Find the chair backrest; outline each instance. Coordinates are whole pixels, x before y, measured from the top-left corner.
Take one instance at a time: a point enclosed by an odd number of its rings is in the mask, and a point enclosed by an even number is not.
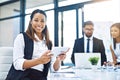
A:
[[[5,80],[6,77],[11,66],[13,59],[13,47],[0,47],[0,80]]]

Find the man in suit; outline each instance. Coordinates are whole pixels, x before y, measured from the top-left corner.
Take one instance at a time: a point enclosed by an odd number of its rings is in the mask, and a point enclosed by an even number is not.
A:
[[[94,25],[92,21],[86,21],[84,24],[83,28],[84,36],[82,38],[76,39],[74,45],[72,54],[71,59],[72,63],[75,64],[74,55],[74,53],[84,53],[84,52],[89,54],[89,52],[93,52],[94,53],[98,52],[101,53],[101,67],[104,63],[105,61],[106,63],[106,59],[105,48],[102,40],[98,39],[94,37],[93,38]],[[89,44],[88,42],[89,39]]]

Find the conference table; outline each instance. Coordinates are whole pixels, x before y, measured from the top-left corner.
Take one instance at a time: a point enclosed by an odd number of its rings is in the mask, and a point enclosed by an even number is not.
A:
[[[120,80],[120,69],[118,68],[113,68],[109,69],[105,68],[99,68],[95,70],[91,69],[83,69],[71,67],[67,68],[68,67],[64,68],[63,68],[56,72],[50,72],[48,75],[48,80]]]

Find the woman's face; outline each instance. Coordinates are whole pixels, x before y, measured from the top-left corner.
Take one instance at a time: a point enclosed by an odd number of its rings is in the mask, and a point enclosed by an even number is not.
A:
[[[111,36],[114,38],[120,38],[120,32],[119,28],[115,27],[117,26],[112,26],[114,27],[111,27],[110,32],[111,32]]]
[[[31,23],[32,27],[36,33],[42,33],[42,32],[45,28],[46,23],[46,19],[44,15],[39,13],[37,13],[33,16],[33,20],[32,18]]]

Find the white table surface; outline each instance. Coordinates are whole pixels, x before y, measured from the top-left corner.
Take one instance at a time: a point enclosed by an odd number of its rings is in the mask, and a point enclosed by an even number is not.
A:
[[[64,69],[57,71],[59,72],[53,72],[55,73],[51,72],[53,73],[49,73],[48,78],[48,80],[120,80],[120,70],[118,69],[117,71],[104,69],[105,70],[101,69],[94,70],[90,69],[81,69],[71,68],[67,68],[69,69]]]

